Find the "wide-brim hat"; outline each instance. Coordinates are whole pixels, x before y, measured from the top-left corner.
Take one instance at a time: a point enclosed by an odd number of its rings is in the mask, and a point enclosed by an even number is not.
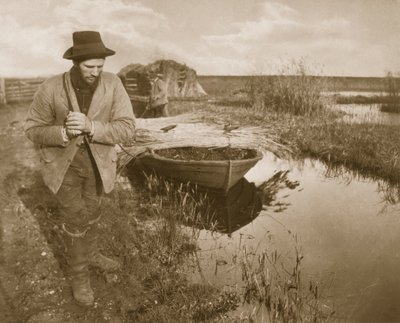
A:
[[[73,33],[73,46],[71,47],[64,53],[63,58],[67,59],[78,60],[83,60],[95,58],[103,58],[116,54],[113,50],[106,48],[102,40],[99,32],[93,31],[81,31]]]

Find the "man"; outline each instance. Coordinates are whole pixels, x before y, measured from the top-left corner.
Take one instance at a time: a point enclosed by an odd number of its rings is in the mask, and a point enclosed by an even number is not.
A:
[[[149,109],[149,113],[146,115],[153,117],[168,117],[168,101],[166,84],[160,79],[155,71],[149,70],[148,75],[151,86],[148,109]]]
[[[94,304],[94,297],[89,278],[89,265],[95,266],[107,271],[116,270],[121,266],[118,262],[102,255],[96,249],[96,227],[99,220],[99,206],[101,193],[108,193],[113,189],[116,172],[116,156],[115,144],[127,141],[134,136],[135,126],[132,107],[128,96],[119,78],[114,74],[102,71],[106,58],[116,53],[105,47],[99,33],[94,31],[81,31],[73,33],[73,46],[66,51],[63,58],[73,61],[73,67],[66,73],[52,77],[43,83],[36,94],[30,108],[25,126],[26,136],[39,146],[42,162],[42,174],[44,182],[55,195],[59,205],[62,232],[67,246],[67,255],[73,296],[79,305],[90,306]]]

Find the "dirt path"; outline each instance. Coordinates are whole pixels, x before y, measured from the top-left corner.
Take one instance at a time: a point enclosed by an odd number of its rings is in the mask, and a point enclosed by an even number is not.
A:
[[[0,236],[1,240],[0,259],[0,304],[2,308],[0,316],[0,322],[42,321],[41,317],[56,317],[56,310],[61,301],[61,294],[63,283],[63,276],[48,244],[42,233],[35,217],[26,207],[19,196],[20,190],[29,185],[30,177],[32,173],[37,167],[38,158],[32,144],[25,137],[23,133],[23,123],[27,110],[27,105],[8,106],[0,108]]]

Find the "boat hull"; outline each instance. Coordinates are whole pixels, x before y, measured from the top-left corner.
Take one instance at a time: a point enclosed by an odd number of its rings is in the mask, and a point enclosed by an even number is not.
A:
[[[210,188],[227,191],[239,181],[262,157],[261,153],[257,152],[255,157],[250,159],[230,160],[179,160],[167,158],[161,156],[155,152],[143,155],[140,159],[141,164],[147,169],[153,170],[162,176],[172,178],[184,182],[188,182]]]

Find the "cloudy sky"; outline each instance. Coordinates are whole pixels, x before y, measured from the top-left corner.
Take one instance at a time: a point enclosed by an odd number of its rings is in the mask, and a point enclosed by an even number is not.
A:
[[[173,59],[196,69],[199,74],[241,75],[252,74],[275,74],[290,62],[303,60],[313,74],[360,76],[384,76],[387,71],[400,72],[400,0],[177,0],[0,0],[0,76],[43,76],[62,72],[70,67],[70,62],[61,58],[64,52],[72,43],[72,32],[79,30],[99,30],[107,47],[115,50],[117,54],[107,59],[106,69],[115,73],[131,62],[146,64],[157,59]]]

